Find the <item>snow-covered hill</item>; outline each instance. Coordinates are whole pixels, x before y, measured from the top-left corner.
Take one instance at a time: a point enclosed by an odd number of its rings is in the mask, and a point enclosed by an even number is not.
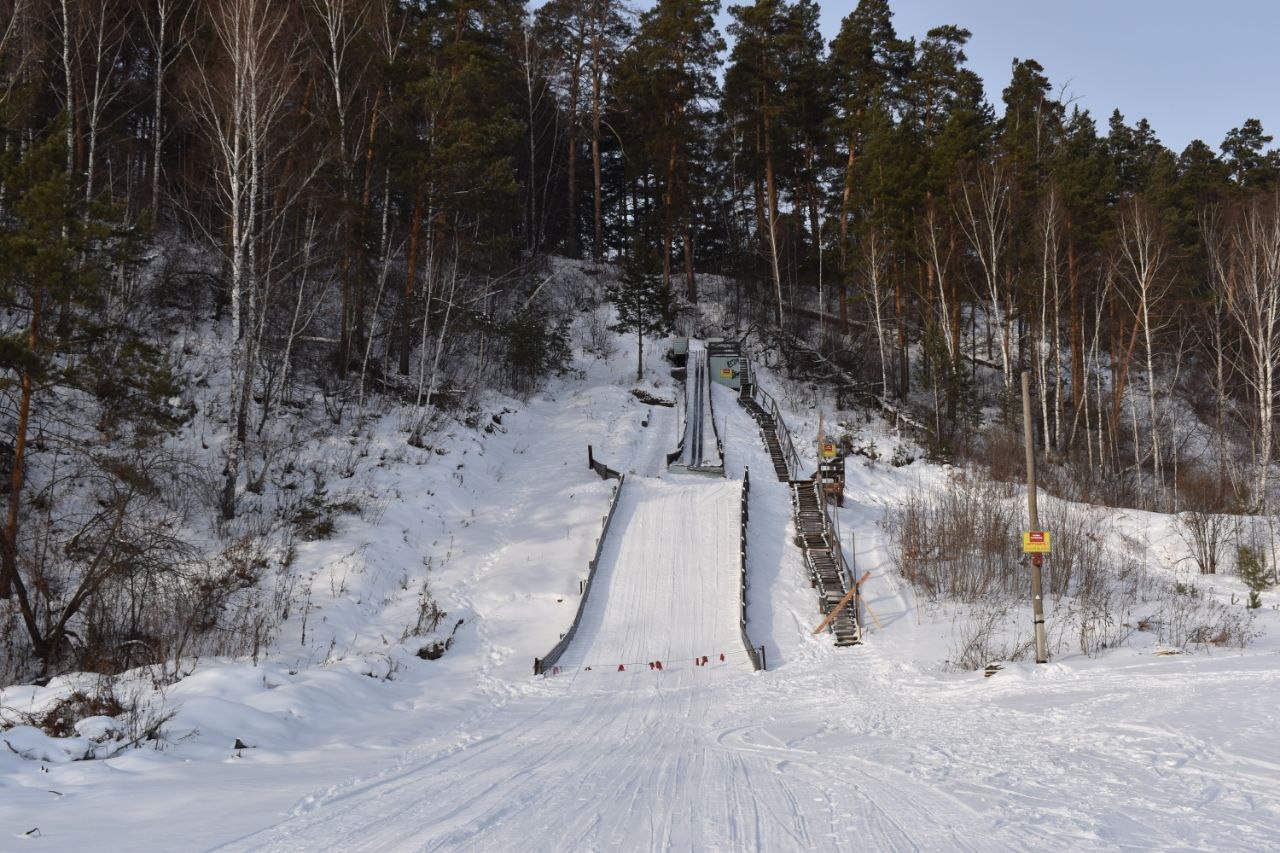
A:
[[[0,848],[64,850],[324,849],[559,850],[1268,848],[1280,832],[1280,746],[1272,735],[1280,682],[1276,640],[1268,633],[1247,649],[1164,656],[1147,636],[1094,659],[1064,647],[1049,665],[1010,662],[991,679],[947,665],[955,639],[951,605],[922,603],[892,567],[883,513],[914,489],[941,487],[950,473],[919,462],[902,468],[853,456],[840,523],[867,582],[867,642],[841,650],[811,631],[821,618],[793,534],[788,487],[777,481],[754,423],[723,388],[713,388],[716,417],[723,422],[727,481],[652,481],[677,443],[678,414],[634,398],[631,363],[580,352],[572,374],[525,403],[492,399],[487,423],[453,429],[427,449],[406,447],[393,414],[369,427],[370,454],[353,463],[379,510],[340,518],[333,538],[304,544],[296,558],[299,601],[265,660],[203,660],[159,697],[140,677],[136,688],[177,713],[163,725],[163,749],[130,749],[109,760],[77,761],[101,732],[88,722],[77,739],[50,739],[23,725],[0,736]],[[737,577],[698,576],[676,558],[700,515],[669,519],[674,505],[721,506],[736,520],[737,482],[751,469],[748,632],[766,651],[766,672],[727,658],[725,666],[616,669],[611,664],[737,651]],[[532,676],[532,658],[547,651],[571,622],[612,488],[586,467],[586,447],[628,476],[626,514],[641,533],[619,539],[584,616],[583,634],[553,678]],[[6,715],[39,710],[83,681],[62,678],[44,687],[15,687],[0,694]],[[418,636],[417,602],[426,588],[445,612],[435,631]],[[658,396],[676,396],[655,342],[645,386]],[[1150,548],[1176,549],[1174,534],[1132,515],[1126,531],[1151,533]],[[816,431],[818,408],[792,406],[787,419],[800,436]],[[888,454],[898,439],[874,424],[864,433]],[[1222,577],[1204,594],[1229,596],[1239,582]],[[453,642],[438,660],[416,654],[447,637]],[[1275,627],[1269,599],[1258,627]],[[765,372],[762,380],[781,393],[784,381]],[[723,542],[737,559],[736,526]]]

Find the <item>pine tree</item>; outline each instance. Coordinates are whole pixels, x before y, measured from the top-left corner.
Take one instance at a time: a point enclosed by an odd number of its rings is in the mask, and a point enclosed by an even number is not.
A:
[[[1280,174],[1280,152],[1273,150],[1264,152],[1264,148],[1273,141],[1273,137],[1263,131],[1262,123],[1257,118],[1249,118],[1240,126],[1229,131],[1220,146],[1233,178],[1239,186],[1247,188],[1262,187],[1272,183]]]
[[[1160,142],[1147,119],[1140,119],[1132,128],[1127,126],[1123,115],[1116,109],[1110,116],[1108,134],[1103,143],[1113,171],[1112,204],[1120,197],[1150,190],[1154,180],[1162,171],[1167,176],[1173,172],[1172,162],[1175,158]]]
[[[815,254],[821,252],[821,185],[830,136],[832,109],[831,67],[824,55],[824,44],[819,28],[819,8],[815,0],[798,0],[789,7],[782,39],[782,50],[784,59],[783,112],[782,121],[789,170],[792,176],[793,225],[798,238],[807,223],[810,243]],[[796,251],[793,263],[811,269],[814,258]],[[825,311],[822,266],[819,258],[818,279],[820,308]]]
[[[728,28],[735,40],[725,78],[725,106],[732,131],[740,146],[744,167],[755,183],[757,232],[761,253],[767,260],[774,297],[775,319],[780,327],[783,323],[783,297],[779,238],[780,208],[784,170],[779,167],[786,151],[784,118],[786,111],[784,90],[786,67],[784,36],[787,30],[787,6],[783,0],[757,0],[750,6],[731,6],[729,10],[734,19]]]
[[[1237,564],[1239,577],[1249,591],[1247,605],[1248,609],[1259,609],[1261,605],[1261,593],[1274,585],[1274,573],[1267,569],[1265,551],[1249,546],[1239,546],[1237,553]]]
[[[66,157],[63,134],[56,128],[25,152],[16,146],[5,151],[2,181],[6,191],[0,235],[0,292],[8,305],[17,305],[26,317],[24,330],[0,338],[0,371],[16,377],[19,397],[7,515],[0,557],[0,596],[16,593],[30,630],[35,631],[25,588],[17,571],[17,549],[23,494],[28,430],[33,419],[33,405],[38,392],[58,382],[59,362],[51,340],[63,330],[46,328],[57,306],[74,307],[96,298],[99,269],[80,263],[80,256],[94,236],[86,231],[83,218],[78,216],[71,181],[65,167]]]
[[[1096,264],[1108,222],[1107,207],[1111,174],[1103,146],[1097,134],[1096,125],[1089,113],[1076,107],[1065,122],[1060,142],[1054,154],[1050,167],[1055,183],[1062,197],[1065,214],[1068,298],[1068,338],[1071,351],[1070,387],[1073,422],[1078,427],[1086,401],[1087,377],[1084,315],[1090,300],[1086,268]],[[1074,427],[1068,434],[1068,442],[1075,431]]]
[[[718,88],[715,73],[724,44],[714,22],[719,0],[662,0],[641,15],[636,36],[620,72],[625,79],[619,82],[620,110],[629,114],[631,131],[640,135],[635,145],[639,161],[633,165],[632,174],[641,176],[656,193],[660,216],[661,271],[664,287],[670,288],[674,243],[679,230],[686,261],[686,299],[696,302],[697,294],[691,261],[693,236],[696,153],[704,148]]]
[[[12,147],[0,153],[0,184],[7,190],[0,204],[0,296],[22,323],[16,331],[0,336],[0,382],[17,390],[18,405],[7,494],[7,514],[0,540],[0,598],[14,597],[35,654],[48,666],[62,653],[69,617],[87,602],[81,594],[65,597],[38,575],[25,580],[21,571],[22,525],[28,478],[28,436],[34,428],[44,432],[59,418],[58,405],[73,392],[97,405],[94,424],[80,424],[68,441],[83,446],[94,430],[126,447],[145,448],[156,435],[181,425],[186,414],[171,407],[166,399],[179,393],[162,355],[133,329],[103,316],[112,271],[124,279],[138,235],[108,229],[95,213],[118,219],[119,211],[86,209],[66,170],[65,137],[57,123],[26,148]],[[132,490],[145,480],[127,461],[108,459],[103,478]]]
[[[610,326],[611,330],[637,336],[637,359],[636,380],[642,380],[644,363],[644,342],[647,337],[669,333],[671,326],[672,300],[670,290],[664,286],[659,262],[651,251],[639,247],[626,257],[620,282],[608,288],[608,295],[617,312],[617,322]]]
[[[901,96],[901,88],[911,65],[912,46],[898,38],[891,22],[892,14],[887,0],[860,0],[853,12],[843,19],[839,32],[832,42],[829,56],[835,109],[833,133],[840,140],[842,177],[840,193],[840,252],[847,265],[849,239],[855,211],[859,205],[865,208],[870,206],[857,198],[856,167],[876,112],[890,112]]]

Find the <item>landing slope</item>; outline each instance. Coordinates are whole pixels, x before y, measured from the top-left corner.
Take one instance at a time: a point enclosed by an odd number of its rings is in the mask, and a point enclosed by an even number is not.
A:
[[[641,664],[661,660],[667,668],[691,667],[694,656],[727,654],[727,658],[747,667],[738,630],[738,611],[741,481],[671,480],[631,477],[627,478],[578,632],[558,664],[563,672],[581,670],[587,666],[616,669],[618,664]]]

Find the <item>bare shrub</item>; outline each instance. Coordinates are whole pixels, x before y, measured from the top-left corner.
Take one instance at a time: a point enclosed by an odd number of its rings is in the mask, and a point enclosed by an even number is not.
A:
[[[1235,538],[1236,525],[1230,517],[1216,513],[1197,510],[1191,510],[1179,514],[1179,534],[1190,551],[1192,558],[1201,574],[1215,574],[1223,562],[1229,543]]]
[[[1042,520],[1047,524],[1046,529],[1052,531],[1052,552],[1045,561],[1045,593],[1060,598],[1070,595],[1074,589],[1073,580],[1079,574],[1102,565],[1104,557],[1100,541],[1086,512],[1059,501],[1054,501],[1045,508]]]
[[[1029,572],[1016,544],[1021,520],[1020,505],[1010,497],[1012,489],[990,481],[956,476],[943,490],[930,493],[918,489],[885,521],[891,535],[891,554],[898,570],[922,596],[931,600],[950,599],[966,605],[956,611],[951,662],[959,668],[976,669],[994,660],[1012,660],[1026,651],[1024,642],[1009,639],[1008,626],[1019,619],[1014,613],[1029,592]],[[1045,595],[1058,599],[1051,616],[1059,645],[1075,635],[1082,653],[1092,657],[1126,642],[1135,630],[1152,630],[1160,642],[1181,648],[1244,647],[1257,635],[1248,611],[1214,602],[1192,585],[1168,583],[1144,568],[1142,551],[1109,550],[1089,511],[1054,500],[1046,505],[1043,516],[1054,537],[1054,551],[1045,564]]]
[[[75,735],[75,726],[81,720],[93,716],[122,717],[126,710],[108,680],[100,680],[96,688],[90,690],[76,689],[34,717],[33,724],[51,737],[70,737]]]
[[[1188,548],[1201,574],[1214,574],[1225,565],[1226,553],[1230,544],[1238,535],[1238,523],[1226,514],[1239,508],[1237,495],[1230,481],[1222,478],[1198,465],[1188,465],[1179,475],[1177,484],[1179,503],[1184,511],[1178,515],[1180,536]]]
[[[1099,550],[1098,559],[1080,561],[1068,618],[1076,625],[1081,653],[1096,658],[1102,651],[1121,646],[1136,630],[1133,611],[1150,593],[1152,586],[1148,573],[1135,558],[1113,558]]]
[[[1184,649],[1191,648],[1225,647],[1243,648],[1259,634],[1254,627],[1252,613],[1247,610],[1227,606],[1207,598],[1198,588],[1189,584],[1176,583],[1163,585],[1157,609],[1148,621],[1158,641],[1166,645]]]
[[[588,352],[607,362],[616,354],[617,348],[615,336],[609,329],[608,311],[600,306],[589,311],[584,320],[586,341],[583,348]]]
[[[1034,640],[1029,636],[1008,636],[1008,626],[1016,623],[1016,617],[1011,612],[1012,608],[1007,604],[987,602],[965,610],[953,623],[953,643],[948,662],[958,669],[970,671],[981,669],[994,662],[1019,660],[1025,657],[1034,646]]]
[[[890,516],[888,523],[893,535],[893,558],[900,573],[929,599],[947,598],[971,603],[990,596],[1005,597],[1023,592],[1025,578],[1017,546],[1019,526],[1017,513],[1007,499],[1006,488],[986,480],[957,477],[936,495],[915,490],[902,507]]]
[[[89,717],[106,717],[113,721],[89,738],[90,744],[79,759],[88,760],[110,758],[130,748],[138,748],[148,744],[161,748],[168,743],[164,728],[176,715],[179,709],[167,702],[164,691],[135,680],[132,690],[124,690],[119,678],[100,676],[92,683],[82,683],[66,695],[40,710],[24,712],[13,708],[5,708],[0,729],[14,725],[31,725],[52,737],[69,738],[79,735],[78,724]]]
[[[166,454],[137,449],[117,453],[91,448],[59,454],[49,467],[47,483],[33,495],[33,512],[25,526],[18,567],[30,594],[17,597],[18,611],[25,635],[23,649],[10,648],[39,663],[39,674],[53,675],[71,668],[94,672],[115,672],[155,660],[155,638],[172,615],[169,597],[198,563],[196,551],[182,535],[185,519],[182,509],[165,500],[172,484],[192,476],[186,464]]]
[[[982,432],[979,440],[971,443],[969,452],[965,460],[977,466],[995,481],[1006,483],[1017,483],[1025,480],[1025,458],[1022,435],[1007,426],[1000,424],[994,424]]]

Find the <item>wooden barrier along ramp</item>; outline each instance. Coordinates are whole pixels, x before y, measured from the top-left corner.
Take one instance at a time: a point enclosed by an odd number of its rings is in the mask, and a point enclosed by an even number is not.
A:
[[[743,481],[691,479],[666,480],[628,475],[620,485],[613,510],[593,563],[591,577],[572,627],[552,652],[535,662],[535,673],[619,673],[651,670],[644,663],[660,664],[664,676],[705,678],[714,670],[761,666],[760,655],[748,639],[745,628],[745,494]]]

